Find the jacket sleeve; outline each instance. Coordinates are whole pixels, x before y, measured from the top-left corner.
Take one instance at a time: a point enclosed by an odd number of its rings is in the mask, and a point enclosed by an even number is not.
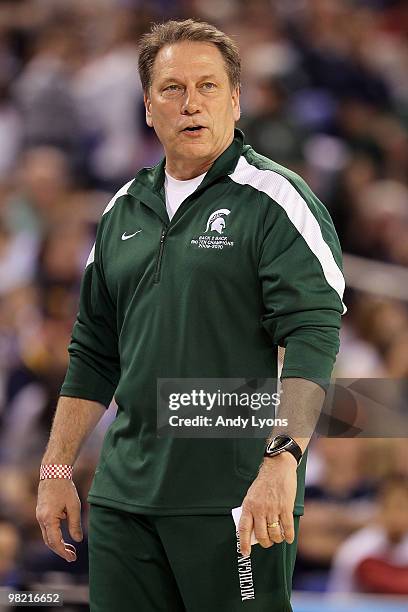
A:
[[[65,379],[59,395],[98,401],[108,407],[111,401],[120,377],[120,362],[118,350],[118,337],[117,333],[115,308],[105,282],[99,256],[102,230],[102,219],[97,235],[96,242],[89,257],[83,276],[81,285],[79,311],[72,332],[71,341],[68,348],[70,359]]]
[[[267,211],[264,217],[264,231],[259,262],[259,273],[262,289],[264,311],[261,323],[275,344],[286,347],[282,377],[299,377],[315,381],[325,387],[330,378],[339,346],[339,333],[341,316],[346,310],[342,300],[344,288],[340,245],[331,219],[327,210],[301,179],[296,185],[288,180],[283,181],[279,197],[280,204],[267,197]]]

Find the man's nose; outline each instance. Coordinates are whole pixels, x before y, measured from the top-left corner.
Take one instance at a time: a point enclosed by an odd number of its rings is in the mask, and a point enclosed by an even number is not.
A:
[[[182,114],[191,115],[201,111],[201,109],[199,97],[199,93],[197,91],[195,87],[191,89],[187,89],[184,96],[181,110]]]

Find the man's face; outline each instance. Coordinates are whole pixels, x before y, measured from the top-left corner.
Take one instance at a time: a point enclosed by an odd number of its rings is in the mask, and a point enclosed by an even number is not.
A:
[[[217,47],[210,43],[184,41],[163,47],[157,55],[153,66],[151,87],[145,96],[146,116],[147,124],[154,129],[165,150],[167,168],[170,172],[171,167],[182,168],[184,163],[188,167],[214,161],[232,141],[234,126],[240,115],[238,89],[232,91],[223,57]],[[185,129],[193,127],[198,128],[194,130]]]

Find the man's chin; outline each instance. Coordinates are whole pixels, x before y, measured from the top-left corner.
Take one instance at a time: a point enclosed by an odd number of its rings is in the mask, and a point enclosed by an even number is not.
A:
[[[207,157],[211,155],[212,147],[209,146],[208,143],[195,141],[193,142],[188,142],[184,143],[180,148],[180,152],[182,156],[190,158],[198,158]]]

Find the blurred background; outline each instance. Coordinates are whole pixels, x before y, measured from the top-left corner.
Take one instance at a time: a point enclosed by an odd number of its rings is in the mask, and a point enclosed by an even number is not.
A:
[[[335,372],[338,377],[403,379],[408,375],[408,6],[405,0],[123,0],[0,0],[0,586],[24,589],[47,585],[69,589],[65,610],[85,610],[87,578],[86,539],[79,547],[78,562],[69,565],[45,548],[35,517],[38,471],[67,363],[67,346],[77,309],[80,280],[99,218],[112,194],[144,166],[158,162],[162,147],[145,124],[141,86],[137,74],[137,42],[153,21],[192,17],[209,20],[235,38],[243,55],[242,128],[249,143],[258,151],[301,174],[330,210],[344,250],[348,312],[343,321],[341,349]],[[408,611],[408,447],[406,438],[317,439],[312,443],[308,466],[305,516],[302,521],[294,583],[294,611],[315,612],[324,605],[325,611]],[[83,525],[87,530],[87,498],[105,429],[114,416],[116,407],[111,407],[83,450],[75,470],[75,481],[83,503]]]

